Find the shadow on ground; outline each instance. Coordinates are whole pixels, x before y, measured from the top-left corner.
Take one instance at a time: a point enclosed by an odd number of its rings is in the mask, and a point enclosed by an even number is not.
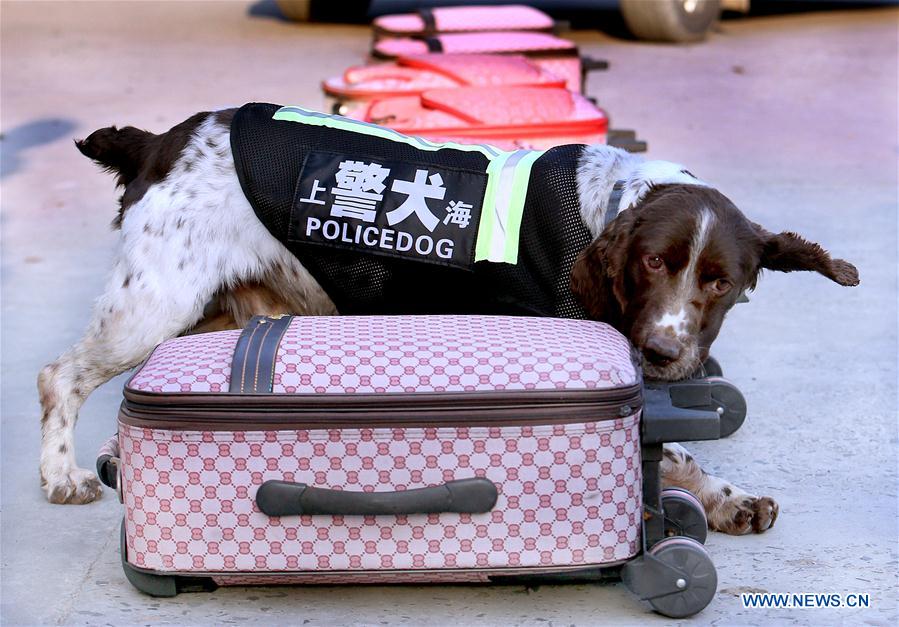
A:
[[[26,154],[29,149],[42,145],[51,143],[72,134],[77,125],[73,120],[61,118],[44,118],[31,121],[13,128],[0,135],[0,179],[18,171],[24,166],[27,160]]]

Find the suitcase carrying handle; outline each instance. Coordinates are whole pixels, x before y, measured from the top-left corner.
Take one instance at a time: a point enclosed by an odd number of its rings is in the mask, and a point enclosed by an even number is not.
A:
[[[483,513],[491,511],[498,498],[497,488],[493,482],[485,478],[471,478],[451,481],[438,486],[391,492],[354,492],[313,487],[306,484],[274,480],[265,481],[256,493],[256,503],[261,511],[270,516],[309,515],[393,515],[447,513]]]
[[[97,473],[100,480],[103,484],[115,490],[118,486],[118,471],[120,463],[119,454],[118,433],[108,439],[103,445],[98,453],[96,464]]]

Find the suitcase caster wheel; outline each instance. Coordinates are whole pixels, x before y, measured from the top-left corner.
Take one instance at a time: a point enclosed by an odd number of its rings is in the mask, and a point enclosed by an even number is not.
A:
[[[675,487],[667,488],[661,492],[661,500],[664,513],[665,526],[664,531],[666,536],[670,537],[677,536],[691,538],[702,544],[706,541],[708,530],[708,524],[704,509],[700,501],[690,491]]]
[[[648,599],[654,610],[665,616],[673,618],[683,618],[697,613],[706,607],[715,596],[717,587],[717,575],[713,564],[705,548],[693,539],[686,537],[677,537],[663,540],[654,545],[650,550],[650,554],[663,563],[679,570],[684,575],[676,580],[675,585],[678,589],[676,592]]]
[[[708,377],[705,379],[712,384],[711,395],[713,407],[720,415],[720,438],[729,437],[741,427],[746,417],[747,405],[744,397],[737,387],[725,379],[718,377]]]
[[[136,570],[127,560],[127,547],[125,525],[124,518],[120,527],[120,557],[125,576],[132,585],[140,591],[152,597],[174,597],[181,592],[198,592],[203,591],[210,592],[218,588],[211,578],[201,577],[178,577],[166,575],[159,575]]]
[[[723,377],[723,370],[719,362],[714,357],[709,356],[693,374],[690,378],[697,379],[708,377]]]
[[[120,527],[120,558],[125,575],[129,582],[140,591],[154,597],[175,597],[178,593],[177,581],[173,576],[157,575],[136,570],[127,560],[127,545],[124,518]]]

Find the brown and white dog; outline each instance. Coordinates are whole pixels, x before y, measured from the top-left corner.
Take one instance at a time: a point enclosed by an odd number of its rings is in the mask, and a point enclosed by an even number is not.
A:
[[[235,327],[257,314],[337,315],[334,303],[300,262],[262,226],[244,195],[236,175],[229,140],[231,111],[198,114],[159,136],[130,127],[100,129],[78,144],[79,150],[116,174],[124,192],[115,226],[121,233],[111,277],[95,306],[93,317],[83,338],[40,373],[38,381],[42,411],[41,482],[52,503],[88,503],[102,493],[94,473],[76,466],[73,433],[78,411],[87,396],[102,383],[141,362],[158,343],[184,333]],[[754,289],[760,269],[815,271],[844,286],[859,283],[855,267],[792,233],[771,234],[748,220],[726,197],[679,165],[663,161],[648,161],[614,148],[595,146],[585,149],[578,164],[577,187],[583,221],[595,239],[574,264],[570,286],[592,318],[615,324],[644,356],[644,371],[653,378],[678,379],[690,375],[707,355],[725,315],[745,289]],[[764,531],[772,525],[779,509],[772,498],[752,495],[704,471],[681,446],[667,445],[662,470],[665,484],[690,489],[704,503],[711,528],[733,534]],[[626,181],[619,215],[603,229],[610,194],[615,180]]]

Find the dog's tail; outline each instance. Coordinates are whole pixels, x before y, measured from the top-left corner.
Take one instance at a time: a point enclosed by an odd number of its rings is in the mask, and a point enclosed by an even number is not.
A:
[[[138,176],[148,156],[148,149],[156,135],[152,133],[130,126],[119,129],[113,126],[96,130],[85,139],[74,142],[80,152],[117,176],[116,186],[126,186]]]

